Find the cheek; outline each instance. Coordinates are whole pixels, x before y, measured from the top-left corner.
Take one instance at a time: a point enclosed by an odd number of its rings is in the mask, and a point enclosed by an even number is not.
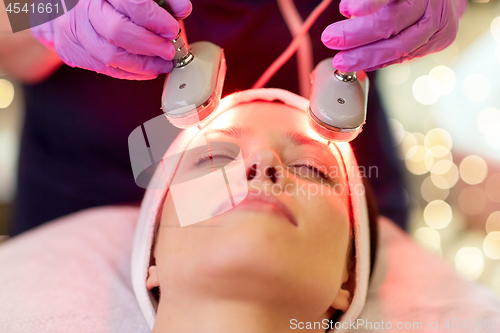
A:
[[[298,202],[301,208],[299,213],[304,222],[311,221],[311,219],[315,221],[330,221],[343,224],[348,223],[349,219],[349,201],[347,187],[345,183],[341,183],[331,186],[321,185],[304,181],[298,181],[295,193],[295,198]],[[332,223],[318,223],[318,226],[323,226],[325,227],[332,226]]]
[[[303,220],[302,218],[306,234],[305,241],[318,258],[318,262],[328,262],[336,264],[327,267],[335,266],[335,270],[339,268],[345,263],[345,256],[349,241],[350,223],[347,194],[327,194],[319,195],[303,196],[299,197]]]
[[[347,247],[347,240],[349,236],[350,222],[349,213],[346,202],[343,197],[334,195],[335,196],[319,196],[309,199],[305,206],[306,215],[308,216],[306,225],[310,239],[320,244],[322,248],[317,251],[322,251],[327,255],[330,253],[338,253],[342,254],[343,249]]]
[[[306,258],[304,270],[308,271],[306,279],[310,284],[313,279],[314,289],[314,295],[316,295],[316,301],[327,308],[333,301],[343,283],[342,278],[347,265],[347,252],[349,244],[349,234],[350,222],[348,210],[342,196],[315,196],[304,202],[302,202],[302,206],[305,211],[308,218],[303,222],[304,228],[303,246],[301,246],[304,258]]]

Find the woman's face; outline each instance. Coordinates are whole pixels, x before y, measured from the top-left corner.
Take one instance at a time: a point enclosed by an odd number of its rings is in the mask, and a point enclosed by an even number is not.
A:
[[[226,212],[190,226],[181,227],[170,191],[164,204],[161,222],[154,251],[155,265],[150,267],[147,285],[149,289],[159,285],[161,291],[160,306],[163,301],[168,302],[168,294],[183,291],[209,297],[225,297],[260,302],[295,311],[298,317],[330,316],[332,308],[346,311],[351,295],[342,285],[348,280],[348,250],[350,243],[350,232],[346,178],[341,165],[324,140],[315,135],[308,127],[306,113],[282,104],[266,102],[253,102],[240,105],[221,115],[207,126],[204,138],[215,147],[217,142],[231,142],[240,147],[245,165],[248,193],[245,200]],[[231,152],[213,150],[213,162],[235,159]],[[210,159],[186,161],[201,168],[212,168]]]

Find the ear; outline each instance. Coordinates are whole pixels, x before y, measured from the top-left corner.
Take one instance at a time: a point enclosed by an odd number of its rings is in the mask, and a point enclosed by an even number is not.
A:
[[[159,287],[159,282],[156,265],[151,265],[148,269],[148,276],[146,280],[146,284],[147,290],[151,290],[156,287]]]
[[[349,285],[349,269],[345,266],[342,278],[342,285],[339,290],[334,300],[331,305],[331,307],[337,310],[341,310],[342,312],[346,312],[350,305],[351,299],[351,295]]]

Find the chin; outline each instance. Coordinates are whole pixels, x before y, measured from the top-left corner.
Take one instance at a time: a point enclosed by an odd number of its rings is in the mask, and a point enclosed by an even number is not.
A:
[[[293,265],[299,254],[294,251],[294,245],[293,234],[284,232],[281,224],[288,223],[275,216],[261,216],[265,214],[229,214],[220,217],[226,219],[222,222],[224,227],[220,229],[217,236],[210,240],[210,244],[205,247],[198,260],[197,271],[198,278],[205,287],[220,292],[248,292],[253,293],[260,289],[277,288],[278,284],[283,283],[283,278],[293,273]],[[256,220],[254,215],[259,215],[260,218]]]

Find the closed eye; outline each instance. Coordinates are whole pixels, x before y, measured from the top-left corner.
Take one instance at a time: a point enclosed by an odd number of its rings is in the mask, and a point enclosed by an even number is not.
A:
[[[231,156],[223,153],[212,153],[211,155],[207,152],[205,155],[201,156],[194,161],[193,160],[193,165],[198,166],[202,166],[208,162],[212,159],[214,163],[214,165],[225,164],[229,163],[229,162],[234,160],[234,157]]]
[[[306,164],[297,164],[291,166],[299,169],[300,172],[302,167],[308,169],[307,174],[307,175],[311,175],[315,177],[320,177],[326,180],[327,179],[329,178],[327,174],[316,167],[312,165]]]
[[[326,182],[329,186],[337,183],[335,177],[331,177],[330,175],[324,167],[317,167],[311,164],[296,164],[289,166],[289,170],[296,176],[304,179],[322,183]]]

